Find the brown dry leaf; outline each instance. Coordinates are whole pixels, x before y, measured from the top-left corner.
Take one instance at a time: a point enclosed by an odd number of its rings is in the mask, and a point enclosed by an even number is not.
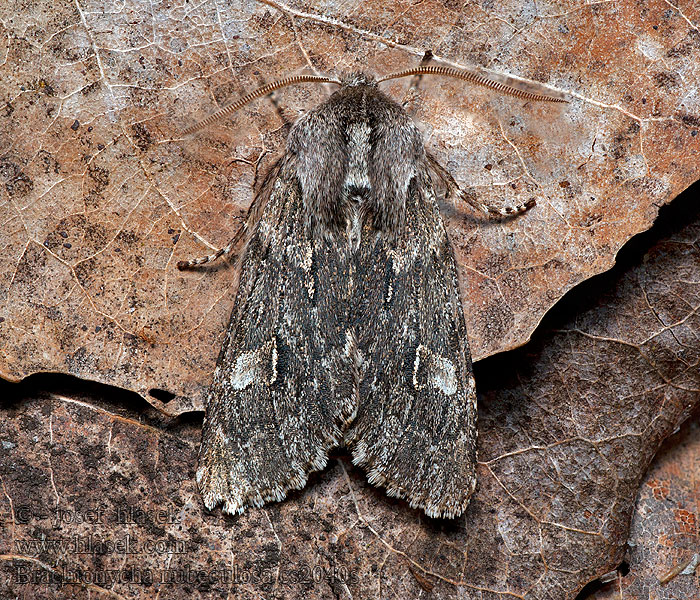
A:
[[[642,484],[638,495],[628,543],[629,573],[616,579],[592,596],[589,600],[668,600],[700,598],[700,569],[696,568],[700,560],[700,532],[698,526],[700,514],[700,422],[696,419],[686,422],[679,433],[669,438],[655,458]]]
[[[464,517],[454,521],[432,520],[367,484],[364,474],[339,453],[326,471],[314,475],[305,489],[280,502],[233,518],[205,512],[192,480],[201,425],[199,419],[169,419],[143,403],[127,409],[132,397],[117,389],[107,402],[103,388],[86,395],[67,392],[42,395],[30,392],[3,408],[0,420],[0,524],[0,597],[185,599],[258,598],[289,600],[428,598],[482,600],[572,600],[585,584],[622,562],[636,492],[656,449],[700,402],[700,214],[693,197],[665,209],[682,228],[660,234],[658,225],[635,245],[652,248],[627,271],[620,266],[568,294],[528,347],[481,362],[476,369],[480,388],[478,489]],[[59,585],[62,574],[70,580],[90,578],[86,588]],[[62,539],[92,546],[52,546]],[[52,528],[56,513],[61,517],[60,528]]]
[[[697,177],[700,117],[700,38],[697,6],[681,8],[668,0],[572,3],[336,2],[136,2],[20,0],[0,7],[0,237],[0,374],[13,381],[40,370],[62,372],[135,390],[172,415],[201,407],[233,301],[234,270],[225,267],[184,274],[175,271],[175,261],[205,254],[225,244],[239,226],[252,197],[253,182],[284,144],[284,120],[318,103],[327,92],[321,87],[301,86],[277,94],[278,107],[263,99],[198,137],[182,138],[179,132],[223,103],[280,76],[313,71],[332,73],[360,68],[383,74],[416,65],[428,49],[447,65],[480,67],[545,83],[570,95],[570,105],[526,103],[449,80],[425,77],[417,117],[423,124],[427,146],[466,189],[481,201],[501,205],[536,198],[539,205],[525,216],[506,223],[486,223],[446,206],[446,218],[461,264],[473,354],[477,359],[525,343],[545,312],[572,286],[610,267],[621,244],[653,223],[658,207],[672,199]],[[178,396],[166,406],[147,391],[161,389]],[[386,88],[401,100],[409,81],[399,80]]]

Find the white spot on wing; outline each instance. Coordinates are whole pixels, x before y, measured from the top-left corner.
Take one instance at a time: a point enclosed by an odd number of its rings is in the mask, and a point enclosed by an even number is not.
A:
[[[270,385],[274,384],[277,378],[277,357],[276,340],[274,337],[272,341],[271,362],[271,375],[269,383]]]
[[[455,394],[458,388],[458,383],[456,369],[453,363],[448,359],[437,355],[424,345],[420,344],[417,348],[414,362],[413,373],[413,384],[415,389],[422,389],[427,383],[447,395],[451,395]],[[423,378],[427,377],[427,382],[418,375],[423,370]]]
[[[433,356],[433,362],[434,368],[431,377],[431,383],[437,388],[447,395],[453,395],[457,390],[457,380],[455,367],[451,361],[445,358]]]
[[[415,389],[420,389],[421,387],[418,381],[418,373],[420,365],[420,354],[422,349],[426,349],[422,344],[417,347],[415,356],[413,372],[413,384]]]
[[[277,380],[277,356],[276,341],[273,337],[273,339],[257,350],[243,353],[236,358],[234,367],[231,372],[229,380],[231,387],[236,390],[243,390],[256,381],[264,381],[266,373],[266,361],[269,361],[269,378],[268,382],[270,386]]]
[[[259,363],[258,352],[246,352],[237,357],[235,366],[231,373],[230,379],[230,383],[233,389],[240,390],[245,389],[249,385],[255,381],[257,372],[259,367]]]

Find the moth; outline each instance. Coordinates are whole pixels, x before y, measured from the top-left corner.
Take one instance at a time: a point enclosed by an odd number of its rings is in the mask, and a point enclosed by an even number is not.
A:
[[[439,211],[437,188],[460,194],[457,184],[426,150],[418,128],[404,108],[379,90],[380,81],[427,74],[456,77],[530,100],[564,101],[556,95],[534,92],[467,72],[439,66],[420,66],[378,80],[357,71],[338,79],[316,76],[295,76],[264,86],[184,132],[191,133],[286,85],[310,82],[333,83],[340,89],[292,125],[283,155],[271,167],[253,201],[245,225],[224,249],[208,257],[177,263],[180,270],[199,266],[238,249],[240,279],[233,310],[208,395],[196,478],[207,509],[223,504],[223,511],[232,514],[285,498],[289,491],[304,488],[310,472],[325,468],[331,448],[344,445],[352,454],[353,463],[366,469],[368,481],[433,517],[455,518],[465,511],[476,484],[477,399],[454,254]],[[498,209],[464,198],[479,210],[501,218],[524,213],[534,202]]]

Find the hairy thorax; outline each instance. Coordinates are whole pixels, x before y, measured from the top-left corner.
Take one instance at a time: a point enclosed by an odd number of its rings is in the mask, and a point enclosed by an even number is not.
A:
[[[343,86],[326,101],[300,119],[290,131],[288,148],[295,161],[296,173],[301,188],[310,232],[315,236],[345,236],[351,249],[357,249],[365,226],[394,236],[405,222],[406,200],[412,183],[424,165],[425,154],[420,133],[410,117],[401,106],[379,91],[375,81],[366,75],[355,73],[344,78]]]

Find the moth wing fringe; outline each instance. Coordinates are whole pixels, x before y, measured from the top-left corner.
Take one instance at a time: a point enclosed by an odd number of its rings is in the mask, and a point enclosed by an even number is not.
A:
[[[426,494],[415,494],[396,481],[386,476],[383,466],[378,466],[376,461],[370,459],[361,449],[357,447],[352,454],[352,460],[353,464],[360,467],[365,471],[368,483],[385,489],[388,496],[397,498],[406,501],[411,508],[423,510],[428,517],[435,518],[443,518],[452,519],[461,516],[468,506],[476,486],[476,477],[471,478],[469,490],[460,501],[445,496],[439,503]]]
[[[292,470],[297,471],[295,475],[277,485],[246,494],[234,494],[229,491],[221,490],[218,485],[215,489],[204,488],[204,470],[201,466],[196,473],[196,482],[202,491],[204,506],[211,511],[221,504],[223,513],[234,515],[243,514],[248,507],[259,508],[270,502],[278,502],[284,500],[290,491],[296,491],[304,488],[311,472],[322,470],[328,465],[328,451],[325,451],[309,464],[307,468],[300,468],[297,464]],[[235,480],[236,474],[230,471],[228,480]]]

